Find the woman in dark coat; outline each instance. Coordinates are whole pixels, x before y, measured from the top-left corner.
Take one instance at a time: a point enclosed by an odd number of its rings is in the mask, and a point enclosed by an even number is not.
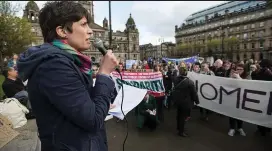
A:
[[[111,101],[115,96],[115,85],[113,81],[110,77],[110,73],[114,70],[118,62],[111,50],[109,50],[102,60],[101,65],[97,74],[95,86],[93,86],[92,73],[92,63],[90,57],[83,55],[82,51],[89,49],[91,46],[90,39],[93,33],[89,26],[91,21],[90,14],[81,4],[70,1],[55,1],[46,3],[39,13],[39,22],[45,43],[41,45],[32,47],[22,53],[18,61],[18,72],[23,81],[28,80],[28,93],[32,108],[36,116],[36,121],[38,128],[39,136],[41,143],[41,151],[51,151],[68,150],[85,151],[89,150],[96,151],[107,151],[107,137],[104,122],[109,110]]]

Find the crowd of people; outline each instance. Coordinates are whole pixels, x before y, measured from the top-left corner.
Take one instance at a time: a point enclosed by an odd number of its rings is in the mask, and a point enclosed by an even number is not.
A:
[[[138,127],[142,129],[145,124],[152,130],[157,127],[153,125],[164,122],[164,106],[169,110],[174,104],[177,109],[177,128],[180,136],[186,137],[188,134],[184,132],[184,126],[190,117],[190,113],[192,108],[199,103],[196,89],[193,82],[186,77],[187,72],[189,71],[197,73],[228,78],[252,80],[257,80],[272,81],[272,63],[270,60],[264,59],[258,62],[250,59],[244,63],[243,61],[237,62],[232,62],[225,60],[218,59],[211,66],[209,62],[198,63],[200,62],[191,63],[181,62],[177,63],[173,62],[169,63],[158,60],[148,61],[144,60],[133,64],[130,69],[125,69],[125,64],[121,62],[119,66],[122,72],[162,72],[163,80],[166,96],[152,97],[148,93],[144,100],[136,109],[137,120],[139,121]],[[243,129],[243,121],[229,117],[229,127],[228,136],[234,136],[236,131],[242,136],[246,136],[246,133]],[[205,121],[209,121],[209,116],[212,111],[199,107],[200,113],[200,118]],[[258,130],[263,136],[270,132],[269,128],[258,126]],[[155,107],[157,110],[156,118],[150,113],[150,110],[154,110]],[[145,119],[146,123],[142,120]]]

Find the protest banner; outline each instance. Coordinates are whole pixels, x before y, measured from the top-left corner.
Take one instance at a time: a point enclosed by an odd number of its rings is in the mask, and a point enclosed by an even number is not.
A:
[[[151,92],[149,93],[155,96],[163,96],[165,91],[163,83],[162,74],[161,72],[123,72],[121,73],[123,80],[120,79],[120,77],[119,73],[115,72],[112,73],[112,78],[114,79],[118,92],[122,84],[124,84],[138,88],[142,89],[146,89]],[[137,94],[137,92],[134,93]]]
[[[198,61],[198,56],[191,56],[193,57],[183,58],[162,58],[164,61],[169,62],[180,63],[182,61],[186,63],[194,63]]]
[[[266,127],[272,128],[272,82],[266,81],[247,80],[218,77],[188,72],[188,77],[195,83],[199,98],[200,102],[199,106],[218,113],[244,121],[258,125]]]

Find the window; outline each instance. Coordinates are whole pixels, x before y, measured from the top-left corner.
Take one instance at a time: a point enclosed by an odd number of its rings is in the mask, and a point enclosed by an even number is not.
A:
[[[264,31],[263,30],[259,32],[259,37],[263,37],[264,35]]]
[[[237,31],[241,30],[240,29],[240,27],[237,27]]]
[[[251,19],[255,18],[255,14],[254,13],[251,17]]]
[[[247,20],[247,16],[246,17],[245,15],[244,20]]]
[[[240,18],[237,18],[237,22],[241,21],[240,20]]]
[[[244,33],[244,36],[243,36],[245,40],[247,37],[247,33]]]
[[[261,12],[260,15],[260,17],[264,16],[264,12]]]
[[[239,34],[235,37],[239,38],[241,36]]]
[[[233,28],[230,28],[230,32],[234,31],[233,30]]]
[[[251,28],[255,28],[255,24],[251,24]]]
[[[260,27],[263,27],[264,26],[264,22],[260,22]]]
[[[230,24],[234,23],[233,22],[233,20],[230,20]]]
[[[251,35],[252,38],[255,37],[255,33],[253,32]]]
[[[237,51],[238,50],[240,49],[240,45],[238,43],[236,47],[237,47]]]
[[[247,49],[247,44],[244,44],[244,49]]]
[[[245,25],[244,28],[245,31],[247,29],[247,25]]]
[[[260,41],[260,48],[263,48],[263,41]]]
[[[255,43],[250,44],[253,46],[250,48],[254,49],[255,47]]]
[[[135,58],[137,58],[137,55],[135,54],[132,56]]]

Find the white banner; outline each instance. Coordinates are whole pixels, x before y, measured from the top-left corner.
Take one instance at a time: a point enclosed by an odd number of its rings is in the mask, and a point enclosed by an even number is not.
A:
[[[194,81],[197,89],[200,102],[199,106],[210,110],[227,116],[236,118],[250,123],[267,127],[272,128],[272,82],[266,81],[245,80],[241,79],[235,79],[219,77],[188,72],[188,77]]]

